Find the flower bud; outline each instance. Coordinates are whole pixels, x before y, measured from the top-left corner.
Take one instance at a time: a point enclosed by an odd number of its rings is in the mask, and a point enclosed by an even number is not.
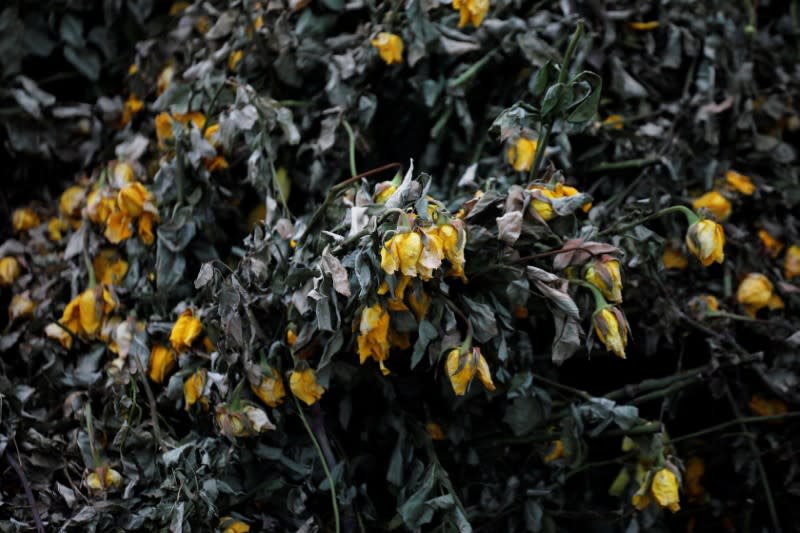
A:
[[[486,389],[490,391],[495,391],[495,386],[492,380],[490,371],[486,360],[481,353],[479,347],[473,347],[472,349],[462,353],[460,348],[453,349],[449,353],[446,360],[446,370],[454,391],[457,396],[463,396],[466,392],[473,378],[477,374],[479,379]]]
[[[625,359],[625,348],[627,344],[628,331],[629,327],[626,319],[621,310],[615,307],[607,306],[594,313],[594,325],[595,331],[599,339],[604,343],[608,350],[614,353],[619,357]]]
[[[611,256],[605,255],[590,264],[584,278],[598,288],[608,301],[618,303],[622,301],[622,297],[621,293],[622,285],[619,261]]]
[[[686,235],[686,243],[689,251],[699,259],[704,266],[709,266],[714,262],[723,263],[724,259],[724,247],[725,239],[723,227],[711,220],[704,219],[692,224],[689,228]]]

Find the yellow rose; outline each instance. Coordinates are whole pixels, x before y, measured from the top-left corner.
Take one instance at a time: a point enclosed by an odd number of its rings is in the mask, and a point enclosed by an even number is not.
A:
[[[41,224],[41,220],[34,210],[30,208],[18,208],[12,214],[12,226],[14,231],[18,233],[25,232]]]
[[[737,290],[737,301],[744,307],[747,314],[753,316],[762,308],[768,306],[773,295],[773,285],[767,277],[759,273],[750,273],[741,281]]]
[[[23,293],[14,295],[11,300],[8,310],[9,319],[13,321],[22,318],[32,318],[36,309],[36,305],[34,301],[30,299],[28,290]]]
[[[0,261],[0,287],[5,286],[10,286],[18,279],[21,274],[21,268],[18,261],[15,257],[3,257]]]
[[[60,241],[63,237],[63,232],[67,230],[69,226],[66,221],[58,217],[52,217],[48,222],[47,228],[48,230],[48,235],[50,239],[55,242]]]
[[[93,490],[119,489],[122,484],[122,477],[120,473],[112,468],[104,467],[99,467],[87,475],[85,482],[86,486]]]
[[[593,261],[589,266],[585,275],[585,279],[599,289],[606,299],[614,303],[618,303],[622,301],[621,288],[622,290],[622,284],[619,261],[609,256],[604,256],[597,260]]]
[[[424,239],[424,245],[417,264],[418,274],[421,279],[426,281],[431,279],[434,270],[439,268],[445,256],[444,245],[443,240],[440,234],[439,228],[434,226],[423,231]]]
[[[704,266],[709,266],[714,262],[723,263],[724,259],[724,247],[725,239],[723,227],[713,221],[705,219],[697,222],[689,227],[686,236],[686,243],[689,251],[699,259]]]
[[[781,251],[783,247],[783,243],[774,238],[766,231],[766,230],[762,229],[758,231],[758,235],[764,247],[772,258],[777,257]]]
[[[252,392],[263,402],[268,406],[274,408],[282,403],[286,393],[283,381],[277,370],[270,366],[265,373],[260,377],[260,381],[257,386],[252,383],[250,385]]]
[[[656,503],[662,508],[667,508],[674,513],[680,510],[678,480],[675,474],[667,468],[662,468],[655,473],[652,481],[651,490]]]
[[[223,517],[220,521],[220,528],[222,531],[222,533],[248,533],[250,530],[250,526],[246,523],[242,521],[236,520],[230,517]]]
[[[111,214],[117,211],[117,207],[116,198],[106,195],[102,189],[98,189],[89,193],[87,200],[87,216],[93,223],[102,225],[106,224]]]
[[[386,64],[391,65],[395,63],[401,63],[404,44],[401,38],[397,35],[386,32],[380,32],[375,39],[371,40],[371,45],[377,49],[380,56]]]
[[[120,256],[115,248],[105,248],[96,256],[93,262],[97,282],[107,285],[119,284],[125,276],[128,270],[128,262],[118,257]]]
[[[99,285],[92,289],[87,289],[80,294],[73,302],[77,299],[77,306],[80,329],[82,333],[91,338],[99,329],[104,319],[117,305],[116,301],[108,290]],[[68,321],[62,318],[62,322],[69,327]],[[66,315],[69,309],[69,303],[64,315]],[[72,317],[74,321],[74,313]]]
[[[107,220],[107,225],[104,234],[107,240],[115,245],[126,240],[132,236],[131,224],[133,220],[132,218],[121,211],[116,211],[109,216]]]
[[[181,353],[191,348],[192,344],[199,336],[203,329],[202,325],[199,319],[194,317],[191,309],[185,309],[181,314],[171,330],[170,338],[170,342],[173,348],[177,353]]]
[[[207,371],[204,369],[199,369],[194,372],[185,380],[183,389],[185,402],[185,407],[187,410],[193,405],[199,401],[205,405],[208,401],[205,401],[204,392],[207,379]]]
[[[62,193],[59,202],[60,213],[65,217],[71,219],[75,219],[80,218],[80,213],[83,202],[85,198],[85,191],[82,187],[76,186],[71,186]]]
[[[461,349],[457,348],[450,351],[446,359],[446,370],[454,391],[457,396],[461,396],[465,394],[469,385],[476,374],[481,382],[487,390],[494,391],[495,387],[492,380],[490,371],[486,360],[481,353],[479,348],[475,347],[465,353],[461,353]]]
[[[357,340],[360,363],[363,365],[367,359],[371,358],[378,362],[382,373],[387,376],[390,372],[384,365],[384,361],[388,359],[391,346],[389,340],[389,314],[378,302],[376,304],[370,307],[366,307],[362,310],[359,328],[360,334]]]
[[[677,248],[670,246],[665,246],[662,257],[662,263],[665,269],[676,269],[681,270],[687,268],[688,264],[688,259],[679,248]]]
[[[800,246],[795,245],[791,245],[787,250],[784,263],[784,274],[787,280],[790,280],[799,275],[800,275]]]
[[[117,199],[117,203],[121,212],[130,217],[135,218],[142,214],[145,207],[145,203],[151,201],[151,194],[140,182],[132,182],[121,189],[118,194]]]
[[[158,216],[148,212],[143,212],[138,221],[138,234],[144,244],[149,246],[154,242],[155,236],[153,229],[153,223],[158,220]]]
[[[748,176],[744,175],[730,169],[725,176],[727,184],[734,189],[742,194],[749,196],[753,194],[755,190],[755,186]]]
[[[156,345],[151,349],[150,359],[148,367],[148,375],[154,383],[162,384],[166,378],[174,369],[177,363],[176,357],[173,351],[168,347],[161,345]]]
[[[467,235],[463,228],[463,222],[455,220],[453,224],[446,224],[438,227],[438,232],[441,239],[446,259],[450,262],[451,268],[447,275],[460,278],[466,283],[466,277],[464,272],[465,260],[465,248],[467,240]]]
[[[697,211],[703,208],[707,210],[714,216],[717,221],[723,221],[728,218],[731,213],[732,209],[731,203],[721,194],[717,191],[711,191],[694,200],[692,204],[694,209]]]
[[[518,139],[513,145],[508,148],[507,155],[508,161],[516,171],[529,171],[533,163],[538,144],[537,140],[533,139],[528,139],[523,137]]]
[[[62,328],[58,323],[49,323],[44,330],[45,336],[60,343],[64,348],[69,349],[71,348],[73,340],[73,336]]]
[[[608,350],[614,353],[619,357],[625,359],[625,348],[627,344],[628,332],[628,324],[621,310],[615,307],[605,307],[595,313],[593,319],[595,331],[598,337],[605,345]]]
[[[478,28],[486,16],[490,6],[490,0],[453,0],[452,4],[454,9],[458,11],[460,16],[459,24],[459,28],[463,28],[469,21],[474,27]]]
[[[402,274],[413,277],[417,277],[417,263],[422,252],[422,237],[416,232],[413,231],[394,235],[391,239],[385,242],[381,252],[381,265],[383,270],[389,275],[393,274],[399,269]]]
[[[322,398],[325,389],[317,383],[316,375],[313,369],[307,368],[308,369],[297,371],[293,371],[290,376],[290,388],[294,396],[308,405],[312,405]]]

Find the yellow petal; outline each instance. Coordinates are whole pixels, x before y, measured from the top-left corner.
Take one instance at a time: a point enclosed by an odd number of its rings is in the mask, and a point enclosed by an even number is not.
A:
[[[677,478],[673,472],[666,468],[662,468],[654,475],[651,488],[652,493],[658,505],[663,508],[669,508],[673,513],[680,510],[678,487],[678,482]]]
[[[283,381],[276,369],[270,367],[262,377],[257,387],[251,383],[250,387],[254,394],[269,407],[276,407],[282,403],[286,393]]]
[[[18,279],[21,274],[21,268],[16,258],[12,257],[3,257],[0,261],[0,286],[10,286]]]
[[[12,226],[15,232],[20,233],[25,232],[41,224],[41,220],[34,210],[30,208],[18,208],[12,214]]]
[[[714,262],[723,263],[724,259],[724,246],[725,240],[724,231],[722,226],[710,220],[705,219],[697,222],[688,228],[686,239],[686,244],[690,252],[698,258],[704,266],[709,266]]]
[[[149,361],[148,374],[152,381],[162,385],[166,378],[175,368],[177,361],[175,355],[171,349],[162,345],[157,345],[152,348]]]
[[[731,203],[721,194],[717,191],[711,191],[692,201],[694,210],[706,209],[713,214],[717,221],[723,221],[728,218],[732,210]]]
[[[294,396],[308,405],[312,405],[320,399],[325,391],[325,389],[317,383],[315,371],[309,368],[304,370],[292,372],[290,378],[290,388]]]
[[[181,353],[191,348],[192,344],[199,336],[203,330],[202,325],[199,319],[194,317],[191,309],[185,309],[181,314],[171,330],[170,338],[170,342],[173,348],[176,352]]]
[[[194,372],[185,380],[183,390],[184,391],[185,407],[188,410],[193,405],[199,401],[203,396],[207,378],[207,373],[205,369],[199,369]]]
[[[755,190],[755,186],[749,177],[732,170],[730,170],[725,174],[727,184],[740,193],[749,196],[753,194]]]

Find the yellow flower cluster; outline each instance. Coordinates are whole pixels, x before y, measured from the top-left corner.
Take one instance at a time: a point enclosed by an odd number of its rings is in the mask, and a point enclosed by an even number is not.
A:
[[[220,124],[212,124],[206,127],[207,120],[204,114],[199,112],[189,112],[184,114],[163,112],[155,116],[155,128],[159,147],[163,150],[168,148],[173,139],[175,127],[180,127],[184,129],[194,128],[203,132],[204,138],[219,151],[221,146],[219,135]],[[210,172],[214,172],[228,168],[228,163],[224,156],[218,154],[212,158],[204,158],[203,163]]]
[[[466,281],[464,270],[465,259],[464,252],[466,244],[466,234],[459,220],[452,223],[399,233],[387,240],[381,250],[381,267],[387,274],[391,275],[398,271],[408,277],[418,277],[426,281],[431,279],[434,271],[440,267],[444,259],[448,260],[451,267],[447,274]]]
[[[455,394],[462,397],[466,392],[473,379],[476,375],[485,388],[490,391],[495,391],[495,386],[493,383],[490,370],[487,362],[481,353],[479,347],[474,347],[463,352],[459,347],[450,351],[445,362],[446,370]]]

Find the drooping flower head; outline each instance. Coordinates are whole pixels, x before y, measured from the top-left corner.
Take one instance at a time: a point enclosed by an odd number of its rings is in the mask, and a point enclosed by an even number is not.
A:
[[[467,23],[471,23],[474,27],[478,28],[486,16],[490,6],[490,0],[453,0],[453,8],[459,12],[460,17],[459,24],[459,28],[463,28]]]
[[[629,326],[627,320],[621,310],[616,307],[607,306],[595,312],[593,318],[595,331],[598,337],[605,345],[608,350],[614,353],[619,357],[625,359],[625,350],[627,343]]]
[[[611,256],[605,255],[589,264],[585,274],[585,279],[598,288],[607,300],[614,303],[618,303],[622,301],[622,284],[619,261]]]
[[[696,222],[689,227],[686,236],[686,244],[690,252],[698,258],[704,266],[709,266],[714,262],[723,263],[724,259],[724,248],[725,238],[723,226],[711,220],[704,219]]]
[[[390,317],[388,313],[379,302],[372,306],[366,307],[362,310],[359,326],[360,333],[357,340],[360,363],[363,365],[367,359],[371,358],[378,362],[384,375],[389,374],[389,370],[384,366],[384,361],[388,359],[391,346],[389,339],[389,325]]]
[[[296,370],[291,373],[290,380],[290,388],[294,396],[308,405],[312,405],[318,401],[326,390],[316,381],[316,374],[312,368],[307,368],[303,370]]]
[[[479,347],[473,347],[462,352],[460,348],[456,348],[450,351],[446,359],[445,365],[447,373],[454,391],[457,396],[461,396],[465,394],[469,386],[476,374],[481,382],[488,391],[495,391],[495,386],[492,380],[491,373],[486,360],[481,353]]]

